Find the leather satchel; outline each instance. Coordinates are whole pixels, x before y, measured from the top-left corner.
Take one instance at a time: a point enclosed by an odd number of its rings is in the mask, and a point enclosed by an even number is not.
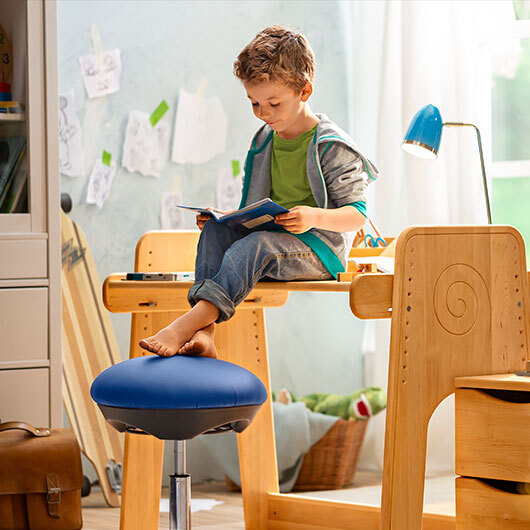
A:
[[[0,423],[0,530],[77,530],[82,528],[81,499],[81,490],[83,479],[80,450],[76,437],[71,429],[61,428],[57,429],[37,428],[22,422]]]

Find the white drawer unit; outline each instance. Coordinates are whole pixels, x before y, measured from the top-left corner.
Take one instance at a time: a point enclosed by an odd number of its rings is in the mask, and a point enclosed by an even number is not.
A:
[[[0,237],[0,278],[7,279],[42,278],[46,278],[48,269],[47,262],[47,239],[14,239],[12,238],[4,239]]]
[[[49,371],[46,367],[39,369],[0,370],[0,418],[2,422],[9,421],[22,421],[37,426],[49,426],[50,422],[49,399]]]
[[[32,361],[44,361],[48,359],[48,287],[31,287],[29,288],[0,288],[0,335],[2,339],[0,343],[0,368],[4,367],[9,368],[5,363],[20,363]]]

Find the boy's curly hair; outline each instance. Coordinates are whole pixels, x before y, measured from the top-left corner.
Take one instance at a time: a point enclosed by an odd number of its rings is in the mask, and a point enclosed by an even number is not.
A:
[[[301,91],[307,82],[313,82],[315,73],[314,54],[306,37],[287,28],[277,25],[265,28],[242,50],[234,64],[234,73],[241,81],[250,83],[273,82],[282,82],[296,91]]]

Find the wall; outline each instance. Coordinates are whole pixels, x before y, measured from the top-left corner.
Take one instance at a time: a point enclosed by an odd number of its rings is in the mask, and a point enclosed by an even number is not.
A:
[[[348,33],[350,12],[348,4],[331,0],[319,1],[160,1],[58,1],[59,82],[61,94],[74,89],[78,117],[82,125],[87,175],[77,178],[61,176],[62,191],[72,195],[74,206],[70,215],[84,229],[102,279],[112,272],[132,270],[135,243],[146,230],[159,229],[160,196],[177,182],[184,204],[214,205],[217,170],[230,165],[230,159],[244,157],[253,133],[261,123],[253,116],[244,90],[232,73],[233,62],[244,45],[260,30],[273,23],[297,27],[308,36],[316,55],[317,75],[311,109],[326,114],[351,131],[351,109],[348,87],[351,56]],[[268,310],[266,314],[273,389],[287,387],[298,395],[318,391],[348,393],[362,386],[361,342],[363,325],[350,314],[346,294],[293,293],[285,306]],[[207,80],[204,96],[219,96],[229,119],[227,152],[200,166],[168,164],[160,178],[145,177],[119,167],[110,195],[102,209],[85,203],[88,178],[95,160],[105,148],[121,166],[121,151],[129,110],[136,109],[151,113],[163,98],[170,104],[169,117],[172,127],[179,88],[194,92],[204,76]],[[90,101],[86,96],[77,58],[91,52],[90,26],[97,25],[104,50],[118,48],[122,51],[123,68],[120,92]],[[190,443],[190,466],[195,479],[218,473],[196,446]],[[124,315],[112,315],[113,322],[123,358],[128,357],[130,317]],[[194,217],[185,217],[186,228],[194,228]]]

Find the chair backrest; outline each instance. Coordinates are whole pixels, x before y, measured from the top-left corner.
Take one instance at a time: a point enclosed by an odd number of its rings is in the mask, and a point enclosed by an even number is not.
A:
[[[396,268],[393,282],[392,315],[383,494],[382,529],[421,529],[421,523],[427,430],[429,419],[440,402],[454,391],[454,378],[458,376],[508,373],[523,369],[528,352],[530,306],[524,244],[520,233],[511,226],[451,226],[447,227],[413,227],[400,234],[396,250]]]

